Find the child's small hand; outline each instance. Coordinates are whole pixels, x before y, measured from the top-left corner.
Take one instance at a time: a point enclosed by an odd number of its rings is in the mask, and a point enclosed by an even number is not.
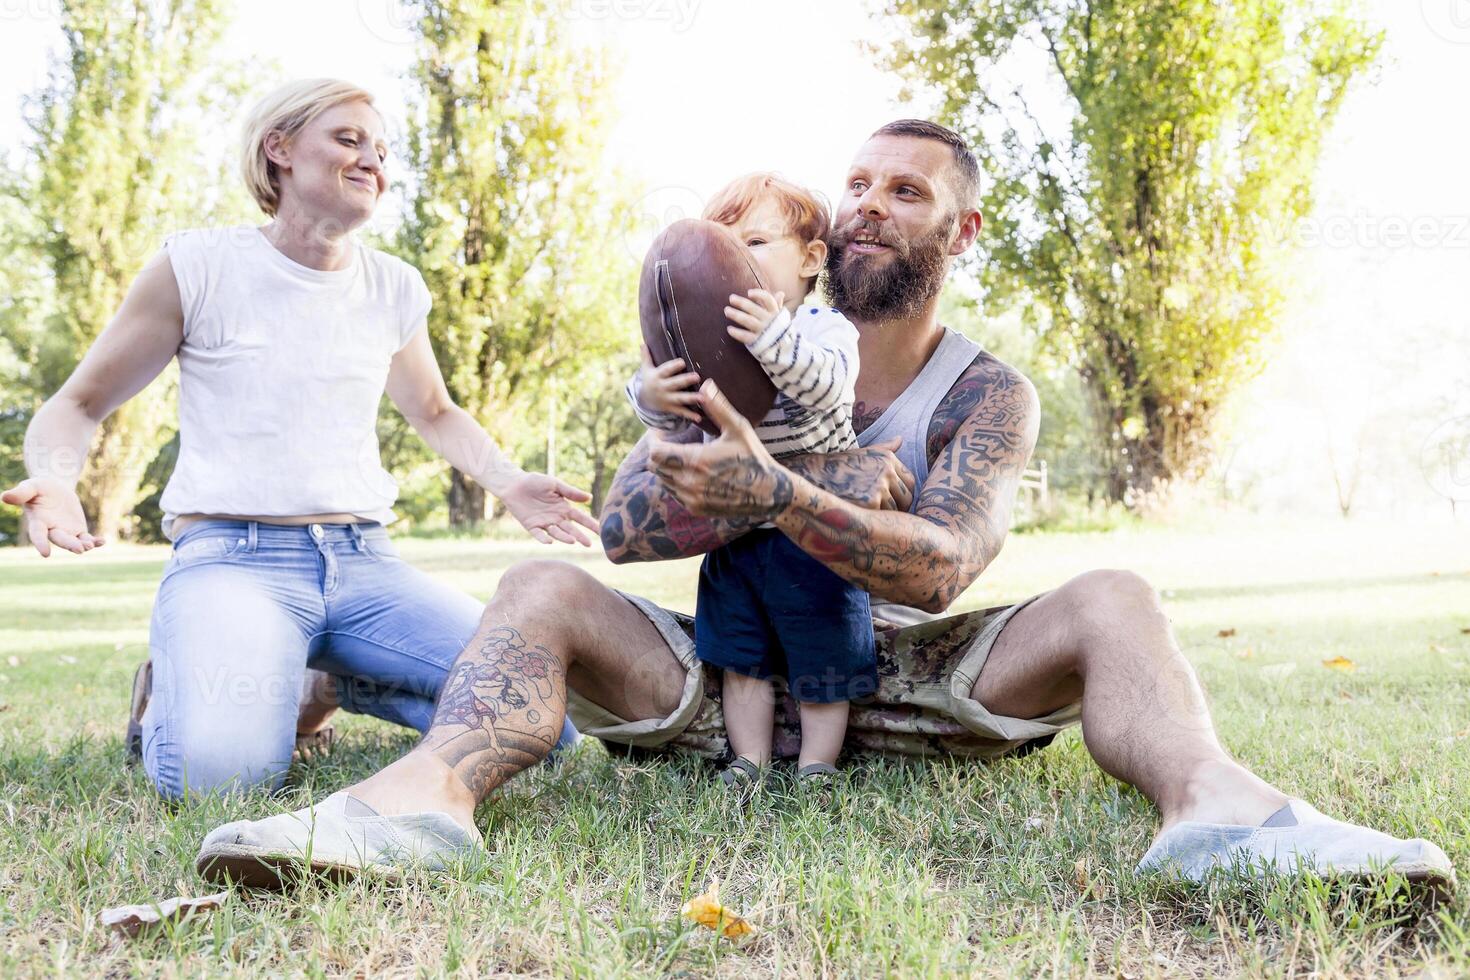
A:
[[[750,289],[746,298],[732,293],[724,312],[732,322],[727,329],[730,336],[744,344],[753,343],[761,333],[779,314],[784,304],[784,292],[778,292],[773,295],[765,289]]]
[[[696,423],[700,421],[701,415],[691,407],[699,402],[698,386],[701,378],[694,372],[681,373],[686,363],[681,359],[674,359],[657,366],[653,364],[649,348],[643,345],[639,400],[643,407],[651,411],[680,416]]]

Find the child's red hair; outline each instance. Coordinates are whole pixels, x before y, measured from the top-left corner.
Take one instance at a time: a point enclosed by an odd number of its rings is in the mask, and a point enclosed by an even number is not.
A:
[[[787,230],[805,243],[826,239],[830,226],[830,212],[827,202],[820,195],[799,186],[775,173],[763,172],[745,175],[733,181],[714,195],[706,207],[703,218],[728,226],[735,224],[754,206],[767,199],[775,199],[787,222]]]

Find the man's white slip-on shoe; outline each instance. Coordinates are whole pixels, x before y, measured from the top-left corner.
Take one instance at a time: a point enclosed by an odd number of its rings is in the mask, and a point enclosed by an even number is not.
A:
[[[1168,872],[1202,883],[1213,868],[1237,868],[1258,874],[1312,872],[1323,878],[1369,880],[1393,874],[1448,895],[1456,883],[1454,867],[1440,847],[1424,839],[1401,840],[1367,828],[1329,818],[1301,800],[1292,800],[1259,827],[1183,821],[1161,834],[1138,864],[1137,873]]]
[[[399,874],[412,868],[440,872],[483,857],[482,842],[441,811],[385,816],[343,790],[308,808],[259,820],[231,822],[217,828],[205,837],[195,864],[200,876],[212,882],[233,882],[250,887],[276,888],[308,872],[343,880],[364,873]]]

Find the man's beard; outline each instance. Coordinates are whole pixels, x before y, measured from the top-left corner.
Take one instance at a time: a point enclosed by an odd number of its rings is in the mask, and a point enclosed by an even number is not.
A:
[[[955,215],[946,215],[933,231],[914,241],[902,241],[887,228],[866,222],[857,222],[844,229],[835,229],[828,239],[827,288],[831,304],[847,316],[869,322],[899,319],[918,315],[939,294],[948,270],[948,250],[953,236]],[[885,263],[878,261],[879,257],[847,252],[847,246],[862,230],[877,235],[880,243],[890,248],[891,258]]]

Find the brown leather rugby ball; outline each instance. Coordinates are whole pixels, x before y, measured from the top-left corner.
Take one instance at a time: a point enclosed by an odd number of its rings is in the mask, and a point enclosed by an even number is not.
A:
[[[766,288],[750,250],[723,225],[702,219],[683,219],[670,225],[655,238],[645,259],[640,281],[639,303],[642,334],[656,365],[678,357],[703,380],[712,379],[737,411],[756,424],[771,410],[777,391],[759,363],[743,344],[728,335],[725,311],[730,294],[745,295],[749,289]],[[719,429],[707,418],[701,418],[700,427],[715,435]]]

